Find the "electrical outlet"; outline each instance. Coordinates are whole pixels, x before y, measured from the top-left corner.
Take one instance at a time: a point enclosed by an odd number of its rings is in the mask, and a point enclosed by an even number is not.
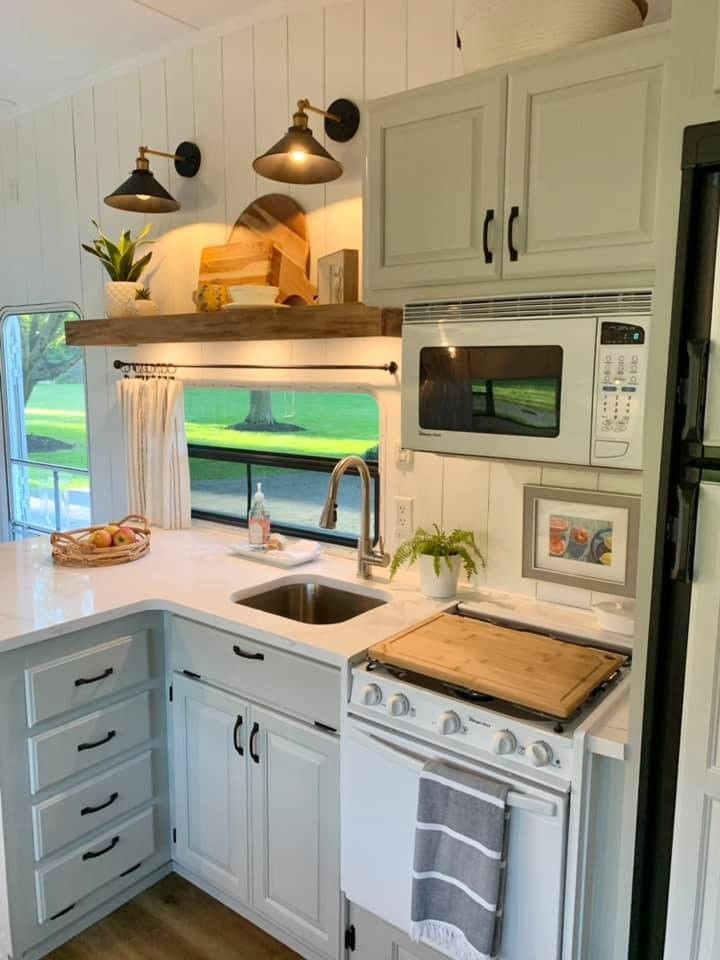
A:
[[[414,503],[413,498],[405,497],[395,497],[395,533],[398,539],[406,539],[411,537],[413,533],[413,507]]]

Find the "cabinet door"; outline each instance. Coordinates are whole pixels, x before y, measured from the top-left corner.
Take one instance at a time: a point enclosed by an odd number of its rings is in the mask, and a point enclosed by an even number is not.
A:
[[[191,680],[175,677],[173,690],[174,710],[175,812],[177,836],[173,856],[178,862],[238,901],[248,902],[248,821],[246,755],[247,707],[244,701]]]
[[[409,937],[384,921],[351,903],[349,910],[349,924],[355,937],[355,947],[352,956],[353,960],[445,960],[446,955],[424,945],[412,942]]]
[[[417,286],[485,280],[499,277],[501,257],[501,222],[506,80],[498,76],[485,80],[473,77],[403,94],[369,106],[369,151],[365,217],[366,228],[365,253],[366,286],[373,291]]]
[[[570,53],[542,64],[511,70],[509,80],[505,208],[507,235],[503,267],[504,276],[587,274],[654,267],[658,145],[665,37],[642,38],[628,37],[616,42],[611,51],[604,47],[593,53]]]
[[[265,916],[323,955],[338,958],[340,942],[339,843],[339,752],[337,738],[265,710],[253,707],[250,716],[251,728],[250,751],[253,864],[252,905]]]

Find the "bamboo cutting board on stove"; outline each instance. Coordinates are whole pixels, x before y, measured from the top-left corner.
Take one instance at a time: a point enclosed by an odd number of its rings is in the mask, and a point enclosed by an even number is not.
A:
[[[612,675],[626,659],[622,655],[457,615],[439,614],[370,648],[368,654],[371,659],[499,698],[562,719],[570,717],[595,689]]]

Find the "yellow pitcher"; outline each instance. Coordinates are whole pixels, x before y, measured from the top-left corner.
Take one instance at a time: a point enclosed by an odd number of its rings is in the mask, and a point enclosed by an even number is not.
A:
[[[223,305],[231,301],[228,293],[226,287],[221,284],[205,283],[200,283],[193,294],[193,300],[199,312],[211,312],[220,310]]]

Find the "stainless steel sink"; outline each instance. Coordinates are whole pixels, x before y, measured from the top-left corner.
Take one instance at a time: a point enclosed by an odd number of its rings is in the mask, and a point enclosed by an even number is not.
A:
[[[299,622],[317,625],[326,625],[344,622],[387,603],[386,599],[376,595],[355,592],[316,581],[307,580],[281,584],[264,588],[244,595],[237,593],[232,598],[235,603]]]

